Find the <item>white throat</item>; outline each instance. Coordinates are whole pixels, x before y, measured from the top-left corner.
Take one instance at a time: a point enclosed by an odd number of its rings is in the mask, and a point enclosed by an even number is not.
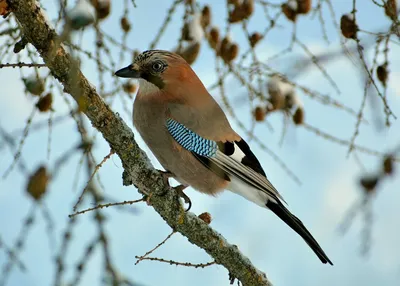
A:
[[[155,85],[145,80],[146,79],[139,78],[139,93],[142,95],[144,95],[156,93],[160,91],[160,89]]]

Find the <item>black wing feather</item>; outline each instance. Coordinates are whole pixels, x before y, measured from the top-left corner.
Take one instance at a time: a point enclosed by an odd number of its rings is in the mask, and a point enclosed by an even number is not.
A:
[[[245,155],[241,160],[242,164],[252,169],[266,178],[266,175],[260,163],[254,154],[251,150],[248,144],[242,139],[240,141],[228,142],[217,142],[218,147],[219,151],[223,153],[228,156],[234,155],[235,148],[239,148]],[[218,166],[208,158],[197,154],[194,152],[191,153],[206,167],[213,171],[217,175],[221,178],[230,181],[228,173]]]
[[[219,177],[227,181],[230,181],[230,179],[227,173],[208,158],[197,154],[198,153],[192,152],[191,152],[194,157],[202,163],[205,167],[209,169],[215,174]]]
[[[239,141],[235,141],[236,144],[241,150],[245,155],[246,156],[242,158],[241,163],[249,167],[258,173],[266,177],[266,175],[260,163],[257,158],[251,150],[248,144],[247,144],[243,139]]]

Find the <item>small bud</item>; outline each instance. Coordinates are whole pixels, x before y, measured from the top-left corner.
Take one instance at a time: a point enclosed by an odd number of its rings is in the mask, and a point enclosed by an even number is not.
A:
[[[229,50],[228,59],[229,62],[234,60],[238,56],[239,52],[239,46],[235,43],[233,43],[230,48]]]
[[[298,12],[297,13],[298,6],[297,2],[293,0],[288,1],[288,2],[281,5],[281,9],[284,14],[287,18],[289,20],[295,23]]]
[[[226,54],[231,44],[230,38],[227,35],[226,37],[222,39],[219,49],[219,51],[218,55],[222,55],[221,56]]]
[[[298,7],[297,12],[300,14],[307,14],[311,9],[311,0],[297,0],[297,5]]]
[[[240,0],[227,0],[227,3],[228,5],[231,4],[235,6],[239,6],[240,4]]]
[[[238,56],[239,52],[239,46],[235,43],[233,43],[226,47],[224,53],[222,54],[221,55],[225,62],[229,63],[231,62]]]
[[[192,39],[189,32],[189,24],[187,23],[185,23],[182,29],[182,40],[187,41],[191,41]]]
[[[340,26],[342,33],[342,35],[347,38],[354,39],[357,37],[358,27],[355,21],[354,16],[353,14],[345,14],[341,17]]]
[[[177,53],[184,58],[190,65],[194,63],[197,58],[199,54],[201,45],[197,42],[194,42],[186,47],[181,51]]]
[[[285,80],[285,79],[278,75],[272,75],[267,83],[267,87],[269,95],[269,101],[271,106],[268,107],[268,111],[290,109],[296,104],[296,100],[297,98],[293,86]]]
[[[266,115],[266,111],[265,108],[263,108],[259,106],[257,106],[254,111],[254,116],[256,121],[259,122],[264,121]]]
[[[201,14],[197,14],[197,12],[192,18],[190,22],[189,23],[189,31],[191,39],[196,42],[200,43],[204,38],[204,30],[201,24],[202,17]]]
[[[212,220],[212,218],[210,214],[211,213],[205,212],[201,214],[198,217],[205,222],[205,223],[210,224]]]
[[[388,76],[387,64],[383,64],[383,65],[378,66],[376,71],[378,79],[382,83],[385,87],[387,82]]]
[[[216,49],[218,45],[220,40],[220,36],[219,31],[217,27],[213,27],[209,32],[208,40],[210,45],[213,49]]]
[[[232,23],[236,23],[248,18],[253,14],[254,10],[254,0],[243,0],[242,4],[238,3],[234,8],[234,9],[229,12],[228,22]]]
[[[111,10],[111,1],[109,0],[91,0],[94,7],[95,8],[98,19],[103,19],[105,18],[110,14]]]
[[[46,192],[47,186],[50,179],[50,175],[47,172],[46,167],[42,166],[40,166],[30,177],[27,186],[27,192],[32,198],[36,200],[36,201],[41,199],[42,197]]]
[[[244,18],[244,14],[242,10],[241,11],[241,6],[237,6],[239,7],[235,7],[232,11],[229,12],[229,16],[228,21],[231,23],[236,23],[242,21]]]
[[[124,32],[128,33],[130,31],[131,27],[131,25],[129,21],[126,17],[122,17],[120,21],[121,27]]]
[[[96,45],[98,48],[102,48],[104,45],[103,39],[99,38],[101,39],[99,39],[96,41]]]
[[[186,41],[195,42],[201,42],[204,37],[204,31],[202,26],[201,25],[201,16],[200,14],[197,14],[193,15],[189,22],[184,24],[184,26],[182,30],[182,39]]]
[[[360,183],[361,185],[367,193],[372,193],[375,189],[379,181],[379,177],[377,176],[365,176],[367,177],[363,177],[360,179]]]
[[[284,99],[284,109],[292,109],[296,103],[296,96],[293,90],[285,94]]]
[[[242,6],[243,12],[244,10],[245,17],[246,19],[250,17],[253,14],[254,10],[254,0],[243,0]]]
[[[270,106],[268,107],[268,111],[280,110],[281,109],[284,107],[284,98],[280,92],[280,91],[275,90],[271,92],[269,92],[270,98],[269,96],[269,100]]]
[[[383,162],[383,170],[385,174],[389,175],[393,174],[394,170],[394,160],[392,155],[386,155]]]
[[[0,0],[0,16],[4,16],[5,17],[9,12],[10,14],[10,7],[8,5],[6,0]]]
[[[256,32],[252,34],[249,39],[251,47],[255,47],[258,42],[262,39],[262,35],[260,33]]]
[[[133,83],[130,81],[126,82],[123,86],[123,90],[127,93],[133,94],[134,93],[137,91],[137,86]]]
[[[82,141],[78,148],[84,152],[85,153],[89,152],[91,151],[94,144],[94,142],[89,140],[86,140]]]
[[[42,79],[37,77],[38,76],[34,74],[30,76],[22,79],[24,83],[26,90],[27,91],[33,95],[39,96],[40,95],[44,92],[45,88],[45,87],[44,83]]]
[[[209,26],[211,22],[211,11],[209,6],[207,5],[205,5],[202,10],[201,17],[201,24],[203,28],[205,28]]]
[[[293,122],[297,125],[300,125],[304,123],[304,109],[302,107],[298,107],[293,115],[292,120],[293,118]]]
[[[40,112],[46,112],[50,110],[51,109],[53,100],[52,95],[51,93],[47,93],[46,95],[40,98],[36,105]]]
[[[77,30],[78,30],[87,26],[93,23],[95,19],[95,12],[93,6],[85,0],[80,0],[67,14],[67,18],[70,24],[72,29]]]
[[[396,21],[397,19],[398,14],[397,5],[397,0],[387,0],[386,3],[384,1],[384,5],[385,13],[392,21]]]

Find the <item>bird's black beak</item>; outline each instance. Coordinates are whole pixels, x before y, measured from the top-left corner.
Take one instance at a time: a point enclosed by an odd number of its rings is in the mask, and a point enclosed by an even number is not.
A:
[[[139,69],[136,68],[132,65],[130,65],[117,71],[115,73],[116,76],[124,78],[139,78],[141,77],[141,73],[140,73]]]

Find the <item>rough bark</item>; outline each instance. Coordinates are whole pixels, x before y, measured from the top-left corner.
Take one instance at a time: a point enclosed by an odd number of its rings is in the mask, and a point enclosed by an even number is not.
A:
[[[19,23],[24,35],[28,40],[35,47],[47,66],[64,87],[65,92],[69,94],[83,107],[83,111],[96,129],[100,132],[120,158],[124,169],[124,184],[133,183],[143,195],[152,193],[151,200],[151,205],[160,215],[170,227],[184,235],[192,243],[203,249],[214,258],[217,263],[226,267],[233,277],[237,278],[245,285],[255,286],[260,285],[272,285],[264,274],[253,266],[250,260],[241,253],[236,246],[230,244],[218,233],[192,213],[185,213],[176,193],[165,184],[161,175],[155,170],[145,153],[140,149],[135,140],[132,132],[118,114],[113,112],[97,93],[95,89],[75,65],[73,59],[62,46],[57,48],[57,35],[51,26],[46,20],[44,13],[35,0],[8,0],[11,9]]]

